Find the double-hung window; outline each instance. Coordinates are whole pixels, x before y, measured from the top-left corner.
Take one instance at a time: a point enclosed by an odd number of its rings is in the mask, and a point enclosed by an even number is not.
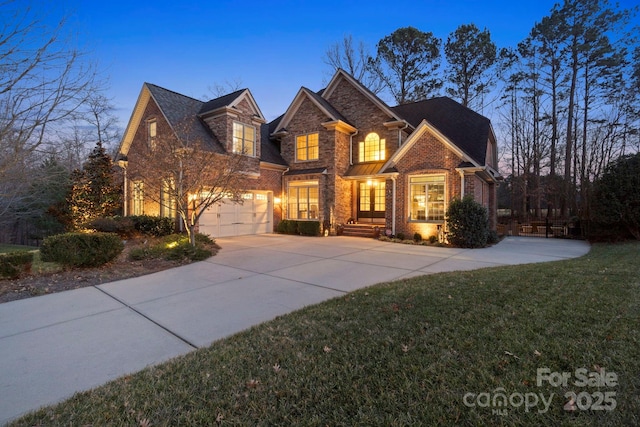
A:
[[[256,156],[256,151],[255,147],[256,143],[256,132],[254,127],[249,125],[244,124],[237,122],[233,122],[233,146],[232,148],[234,153],[250,156]]]
[[[296,141],[296,161],[304,161],[317,160],[319,155],[319,133],[311,133],[309,134],[297,136]]]
[[[429,175],[427,176],[416,176],[410,178],[410,219],[416,221],[443,221],[445,216],[445,175]]]
[[[289,184],[287,195],[288,197],[288,219],[309,220],[318,219],[318,202],[319,198],[318,185],[318,181],[305,181],[303,182],[293,182]]]
[[[132,202],[132,215],[144,215],[144,189],[142,181],[133,181]]]

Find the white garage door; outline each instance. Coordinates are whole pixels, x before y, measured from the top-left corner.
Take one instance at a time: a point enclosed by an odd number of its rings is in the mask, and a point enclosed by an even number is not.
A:
[[[200,218],[199,227],[201,233],[208,234],[214,237],[225,237],[265,233],[269,233],[273,231],[272,222],[273,218],[272,201],[272,194],[269,192],[252,192],[243,194],[243,203],[241,204],[229,201],[216,203],[207,209]]]

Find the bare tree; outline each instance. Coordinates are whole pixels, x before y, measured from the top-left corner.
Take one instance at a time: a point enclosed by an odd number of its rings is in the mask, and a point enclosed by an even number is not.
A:
[[[213,86],[209,86],[208,88],[210,95],[206,94],[202,96],[202,100],[207,101],[213,96],[213,98],[218,98],[236,91],[243,88],[243,84],[242,79],[238,78],[233,79],[235,80],[229,80],[225,79],[224,83],[214,83]]]
[[[205,141],[192,134],[193,122],[186,122],[175,126],[171,134],[158,135],[153,144],[140,144],[128,165],[128,169],[131,179],[142,180],[144,187],[144,197],[157,203],[166,209],[175,211],[188,232],[192,245],[195,245],[195,228],[199,219],[206,209],[216,203],[243,203],[242,195],[245,188],[247,176],[244,172],[252,158],[239,154],[230,153],[224,154],[217,153],[209,141]]]
[[[369,59],[371,56],[369,50],[363,41],[358,42],[356,46],[351,35],[345,35],[342,41],[334,43],[328,47],[323,58],[323,62],[331,68],[330,72],[332,76],[338,69],[342,69],[348,73],[375,94],[379,94],[385,87],[384,81],[380,77],[369,65]]]
[[[0,215],[4,214],[20,197],[22,186],[14,184],[29,182],[29,168],[25,167],[41,147],[50,140],[54,129],[60,127],[70,120],[96,88],[96,69],[84,60],[83,54],[73,47],[70,41],[65,35],[65,19],[61,20],[55,29],[48,28],[32,10],[10,0],[0,4],[4,18],[0,27],[0,186],[1,198]]]

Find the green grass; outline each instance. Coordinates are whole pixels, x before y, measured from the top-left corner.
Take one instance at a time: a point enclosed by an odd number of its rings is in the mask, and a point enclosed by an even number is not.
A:
[[[16,245],[0,243],[0,253],[5,253],[14,251],[29,250],[36,250],[39,248],[35,247],[20,245]]]
[[[172,361],[120,379],[19,420],[16,425],[228,425],[330,425],[335,426],[522,425],[615,426],[640,424],[640,242],[615,245],[595,245],[589,254],[576,260],[432,275],[375,286],[276,319]],[[517,405],[472,407],[463,404],[466,393],[494,395],[502,391],[508,396],[542,395],[552,403],[545,413],[543,403],[529,410]],[[615,392],[616,408],[610,411],[584,410],[565,412],[565,392],[583,393],[581,404],[601,392]],[[614,372],[618,377],[617,386],[575,387],[575,370]],[[567,387],[535,384],[538,367],[573,375]]]

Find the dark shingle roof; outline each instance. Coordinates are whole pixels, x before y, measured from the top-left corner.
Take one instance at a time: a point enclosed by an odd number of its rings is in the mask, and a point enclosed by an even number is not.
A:
[[[222,107],[227,106],[230,104],[247,89],[241,89],[231,93],[203,103],[202,107],[198,113],[200,114],[204,114]]]
[[[207,143],[212,150],[216,152],[223,152],[223,148],[217,139],[210,130],[197,116],[198,113],[202,107],[203,102],[187,96],[171,91],[150,83],[145,83],[150,92],[172,128],[177,132],[181,133],[180,137],[191,139],[197,139]]]
[[[439,97],[431,99],[397,106],[390,108],[416,128],[424,119],[433,125],[459,148],[472,158],[477,164],[485,165],[487,143],[490,132],[490,123],[489,119],[447,97]]]
[[[320,95],[325,89],[321,90],[318,94],[308,89],[303,87],[304,90],[315,100],[323,106],[331,115],[333,119],[340,120],[351,125],[347,119],[334,107],[325,99]]]
[[[274,141],[271,141],[270,136],[272,132],[270,129],[273,123],[280,120],[281,116],[275,120],[270,123],[266,124],[262,124],[260,128],[261,136],[261,160],[267,162],[284,166],[287,166],[287,164],[280,154],[279,148]],[[278,124],[276,123],[274,126]]]

